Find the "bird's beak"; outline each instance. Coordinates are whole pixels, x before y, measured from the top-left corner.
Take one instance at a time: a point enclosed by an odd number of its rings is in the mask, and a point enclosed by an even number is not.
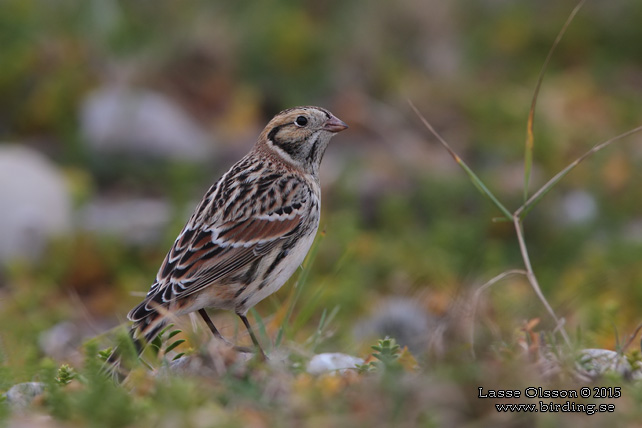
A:
[[[348,128],[348,125],[343,122],[343,121],[332,115],[331,115],[330,119],[327,120],[322,129],[330,132],[337,133],[344,130]]]

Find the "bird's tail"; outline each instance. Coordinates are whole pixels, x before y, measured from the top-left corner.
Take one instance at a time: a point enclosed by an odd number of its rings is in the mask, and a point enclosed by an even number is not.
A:
[[[166,317],[158,313],[153,313],[142,319],[134,322],[130,331],[130,335],[133,341],[141,345],[145,343],[149,343],[154,340],[166,325],[167,321]],[[138,352],[142,352],[142,347]]]
[[[149,316],[133,324],[128,332],[128,347],[133,345],[133,349],[136,357],[140,357],[147,344],[154,340],[167,323],[166,318],[157,313],[156,316]],[[124,345],[121,343],[113,349],[112,353],[107,361],[113,368],[119,369],[122,361],[123,353],[122,349]]]
[[[131,334],[133,339],[136,340],[142,336],[147,343],[152,341],[167,324],[167,318],[172,316],[172,313],[162,299],[162,293],[158,293],[149,296],[137,306],[130,311],[127,316],[129,320],[133,322]]]
[[[171,313],[161,302],[155,295],[150,298],[146,299],[133,309],[129,313],[127,317],[133,323],[128,333],[130,342],[134,347],[136,356],[139,357],[142,353],[146,345],[154,340],[166,325],[168,317],[171,317]],[[122,360],[123,353],[122,344],[115,348],[108,360],[114,368],[119,368]]]

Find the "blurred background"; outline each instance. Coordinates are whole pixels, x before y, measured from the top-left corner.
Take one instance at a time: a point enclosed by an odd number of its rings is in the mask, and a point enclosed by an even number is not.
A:
[[[480,195],[463,172],[423,127],[406,102],[410,99],[510,210],[522,202],[523,160],[526,121],[535,84],[546,54],[575,3],[568,1],[485,0],[369,2],[365,0],[265,1],[47,1],[3,0],[0,7],[0,353],[18,379],[44,356],[63,360],[84,340],[117,326],[148,289],[167,250],[207,188],[252,146],[261,130],[277,111],[297,105],[321,105],[351,126],[333,140],[322,166],[323,197],[322,236],[292,318],[291,341],[301,342],[315,330],[323,311],[337,311],[321,349],[363,354],[374,339],[391,332],[420,355],[433,328],[444,319],[464,319],[470,311],[453,311],[475,288],[506,269],[523,268],[514,232],[510,224],[491,221],[500,213]],[[579,330],[586,346],[612,348],[642,320],[642,204],[642,136],[635,135],[590,158],[562,181],[525,219],[525,233],[534,269],[550,302],[572,332]],[[536,114],[533,191],[593,145],[642,124],[642,3],[634,0],[587,3],[571,26],[546,72]],[[536,329],[551,330],[553,325],[524,278],[512,277],[486,292],[476,322],[480,353],[488,343],[513,342],[515,333],[529,319],[542,318]],[[256,308],[268,322],[291,295],[294,281]],[[239,326],[233,314],[216,314],[215,322],[231,337]],[[440,352],[461,352],[462,347],[444,348]]]

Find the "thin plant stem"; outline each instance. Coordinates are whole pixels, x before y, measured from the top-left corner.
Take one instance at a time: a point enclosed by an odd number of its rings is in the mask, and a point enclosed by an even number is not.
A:
[[[527,276],[527,272],[523,270],[513,269],[502,273],[494,277],[479,287],[478,287],[473,296],[471,315],[470,342],[472,358],[476,358],[474,347],[475,321],[477,307],[482,293],[487,289],[498,282],[507,277],[513,275],[517,274]]]
[[[429,131],[434,135],[455,160],[468,174],[474,185],[498,207],[503,213],[505,218],[514,223],[522,257],[526,270],[526,276],[533,289],[537,296],[556,323],[556,331],[558,330],[567,344],[571,346],[570,339],[564,327],[564,322],[558,318],[542,292],[532,267],[524,239],[520,215],[522,207],[512,214],[504,207],[465,163],[454,151],[450,146],[432,126],[421,114],[409,99],[409,104]],[[606,142],[594,147],[596,151],[604,147]],[[544,195],[538,191],[533,197],[537,196],[540,197]],[[588,153],[574,163],[579,163]],[[618,137],[629,135],[631,131]],[[564,171],[569,170],[573,166],[569,166]],[[549,186],[553,187],[554,183]],[[557,180],[561,179],[562,175]]]
[[[533,289],[540,300],[556,323],[556,330],[558,329],[563,338],[568,346],[571,347],[571,342],[569,337],[563,324],[563,321],[559,319],[543,294],[533,270],[531,264],[527,249],[523,235],[523,228],[519,218],[516,214],[514,217],[514,224],[519,244],[520,250],[527,274],[526,276]]]
[[[627,341],[618,351],[622,353],[631,345],[642,329],[642,323],[640,323],[636,328]]]
[[[496,207],[501,211],[507,220],[511,219],[512,215],[508,210],[483,183],[480,179],[456,153],[419,111],[409,99],[408,102],[415,113],[429,131],[442,145],[460,166],[470,177],[473,183],[481,193],[491,200]]]
[[[518,217],[522,217],[546,194],[564,177],[573,169],[584,160],[613,143],[626,137],[639,132],[642,131],[642,126],[637,127],[632,129],[605,141],[594,146],[588,151],[574,161],[553,177],[535,193],[520,207],[515,211],[514,215]]]
[[[528,191],[532,166],[532,156],[534,144],[534,135],[533,131],[535,110],[544,75],[552,57],[553,53],[576,15],[587,0],[580,0],[574,8],[557,36],[546,58],[539,75],[530,108],[529,112],[524,162],[524,202],[512,215],[441,136],[436,131],[432,125],[427,121],[410,100],[408,101],[411,107],[428,130],[441,144],[468,175],[472,182],[484,196],[490,199],[493,203],[503,214],[503,220],[513,221],[524,265],[526,269],[525,271],[517,270],[508,271],[495,277],[478,289],[474,296],[473,313],[473,326],[471,330],[471,349],[474,356],[474,322],[476,306],[481,293],[490,286],[510,274],[520,273],[525,275],[537,296],[556,323],[554,333],[559,331],[567,345],[571,347],[571,342],[565,328],[563,319],[558,318],[542,292],[532,267],[524,237],[522,219],[537,203],[547,193],[564,177],[585,159],[613,143],[619,140],[642,130],[642,125],[594,146],[553,177],[529,198]]]

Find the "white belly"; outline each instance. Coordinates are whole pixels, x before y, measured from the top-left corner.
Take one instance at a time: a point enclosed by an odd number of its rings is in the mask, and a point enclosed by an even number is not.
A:
[[[316,229],[307,236],[301,238],[297,245],[290,250],[290,252],[279,266],[275,270],[271,275],[272,280],[261,289],[256,291],[248,297],[245,307],[249,309],[268,296],[279,290],[288,279],[293,275],[296,270],[303,262],[314,240],[316,233]],[[276,257],[278,251],[272,256]]]

